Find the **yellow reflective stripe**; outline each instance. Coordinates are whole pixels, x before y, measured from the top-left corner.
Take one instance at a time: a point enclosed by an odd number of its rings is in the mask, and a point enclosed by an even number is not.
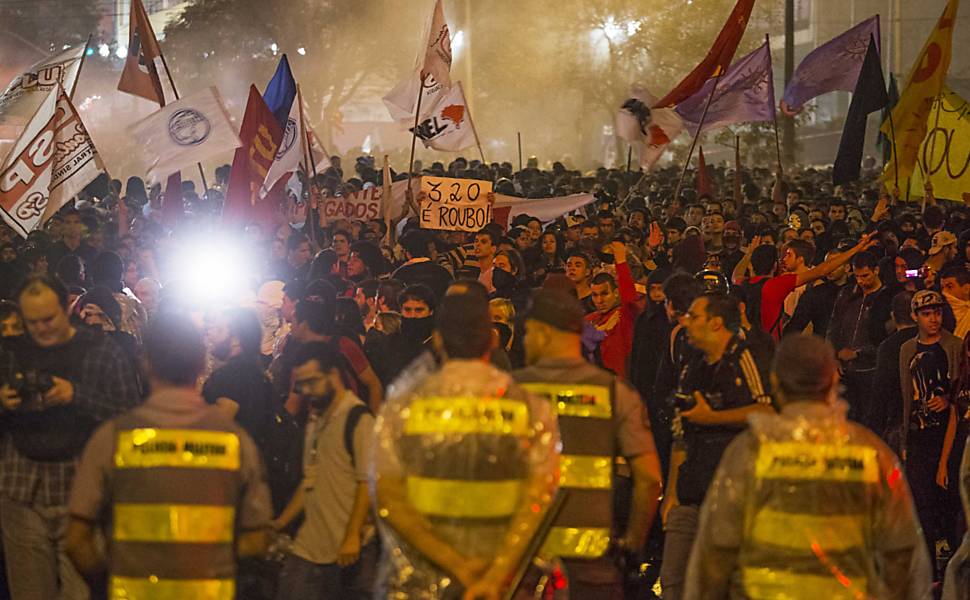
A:
[[[187,579],[183,580],[167,579],[160,579],[155,576],[140,578],[112,576],[110,587],[110,599],[115,600],[233,600],[235,596],[235,579]]]
[[[607,490],[612,489],[612,458],[607,456],[561,455],[559,460],[560,472],[560,486],[566,488],[602,489]]]
[[[151,468],[156,467],[201,468],[229,470],[238,470],[240,464],[239,439],[234,433],[199,430],[141,428],[119,431],[114,458],[116,468]]]
[[[484,481],[436,479],[411,476],[407,478],[407,492],[409,501],[420,513],[435,516],[455,518],[497,518],[510,516],[517,510],[522,489],[522,480],[506,480]]]
[[[229,506],[153,504],[117,504],[114,508],[114,518],[113,536],[116,541],[202,543],[232,543],[234,531],[235,509]]]
[[[524,388],[534,394],[545,398],[554,403],[559,416],[568,416],[609,419],[612,415],[609,388],[605,386],[577,384],[564,384],[534,382],[522,384]]]
[[[761,444],[756,462],[756,476],[760,479],[779,479],[818,480],[875,483],[879,478],[879,470],[876,449],[864,446],[850,445],[815,444],[794,442],[767,442]]]
[[[783,547],[810,552],[814,545],[827,552],[838,552],[866,546],[862,524],[863,515],[821,515],[780,512],[766,508],[755,515],[750,537],[756,543]]]
[[[549,532],[541,548],[539,555],[547,559],[555,557],[568,558],[596,558],[605,554],[609,546],[610,540],[610,531],[606,528],[586,528],[552,527]]]
[[[816,600],[822,598],[829,600],[860,600],[870,597],[866,594],[867,582],[865,578],[851,579],[841,574],[821,575],[813,575],[768,568],[744,568],[741,575],[746,596],[753,600]]]
[[[409,435],[450,434],[483,434],[517,436],[528,436],[530,429],[528,409],[524,402],[499,398],[479,397],[422,397],[413,401],[404,413],[404,434]]]

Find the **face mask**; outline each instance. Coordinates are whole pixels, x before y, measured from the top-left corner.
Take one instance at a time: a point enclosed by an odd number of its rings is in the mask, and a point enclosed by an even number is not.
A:
[[[429,316],[422,318],[403,318],[401,321],[401,332],[405,337],[423,340],[431,336],[434,329],[434,316]]]
[[[495,288],[502,288],[509,287],[515,284],[516,281],[515,276],[508,272],[497,268],[493,270],[492,277],[492,283]]]

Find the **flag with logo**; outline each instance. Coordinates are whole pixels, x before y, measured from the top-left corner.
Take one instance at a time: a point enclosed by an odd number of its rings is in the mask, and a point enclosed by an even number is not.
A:
[[[0,96],[0,139],[17,139],[50,92],[59,85],[70,93],[74,88],[84,55],[84,47],[67,49],[52,57],[40,61],[9,83]]]
[[[916,165],[918,150],[927,133],[927,119],[934,101],[942,92],[952,56],[952,39],[959,0],[949,0],[941,16],[917,58],[905,84],[898,103],[891,113],[895,129],[895,159],[888,161],[883,174],[883,182],[894,182],[897,177],[901,180],[910,177]],[[880,128],[886,135],[890,135],[890,124],[888,120]]]
[[[863,156],[867,121],[870,113],[883,109],[889,102],[875,38],[871,37],[867,51],[847,114],[833,170],[833,184],[838,185],[857,180],[861,172],[861,161]]]
[[[876,40],[876,52],[879,53],[880,27],[879,15],[875,15],[825,43],[808,54],[797,67],[786,87],[780,105],[782,111],[792,117],[801,111],[805,103],[814,98],[833,91],[854,91],[869,45],[870,37]]]
[[[282,137],[273,162],[260,189],[259,197],[264,198],[281,178],[295,171],[304,160],[305,147],[301,142],[301,135],[306,135],[302,122],[300,106],[297,100],[297,86],[288,62],[287,57],[284,53],[279,63],[277,69],[263,93],[263,99],[268,109],[273,115],[282,132]]]
[[[204,161],[214,156],[234,150],[240,146],[240,139],[231,121],[217,89],[213,87],[208,87],[192,95],[171,103],[130,127],[131,139],[139,139],[148,177],[159,181],[184,167]]]
[[[616,116],[616,130],[618,136],[626,141],[637,150],[641,168],[646,171],[651,169],[669,145],[683,130],[683,122],[674,110],[669,108],[649,108],[656,103],[656,98],[645,88],[635,85],[631,91],[631,97],[624,102]]]
[[[77,113],[63,89],[59,85],[51,89],[6,158],[0,171],[0,214],[7,224],[24,237],[44,222],[101,173],[104,168],[96,149]]]
[[[668,107],[676,105],[696,93],[710,79],[723,73],[731,63],[746,29],[754,4],[754,0],[738,0],[722,29],[705,58],[671,91],[653,106],[658,107]]]
[[[767,40],[761,47],[734,63],[718,81],[710,80],[696,93],[679,104],[675,109],[692,135],[696,134],[698,130],[707,131],[737,123],[773,121],[775,113],[774,87],[769,44]],[[708,103],[707,114],[702,128],[700,124]]]
[[[131,4],[128,53],[117,90],[150,100],[164,106],[165,100],[155,60],[161,56],[161,51],[146,11],[141,0],[131,0]]]
[[[450,32],[444,16],[442,0],[437,0],[427,30],[425,45],[422,52],[418,57],[412,74],[396,86],[383,99],[393,120],[413,119],[416,107],[418,91],[422,90],[421,109],[421,119],[432,113],[441,95],[451,87],[450,70],[452,59]]]
[[[440,98],[438,102],[426,119],[418,123],[417,129],[410,128],[427,148],[445,151],[458,151],[474,146],[476,142],[476,137],[472,120],[461,84],[460,82]]]
[[[274,116],[259,93],[255,85],[251,85],[246,109],[239,135],[241,146],[236,150],[232,164],[223,211],[223,221],[229,223],[240,223],[252,217],[254,213],[253,208],[261,188],[275,159],[283,137],[283,133]]]

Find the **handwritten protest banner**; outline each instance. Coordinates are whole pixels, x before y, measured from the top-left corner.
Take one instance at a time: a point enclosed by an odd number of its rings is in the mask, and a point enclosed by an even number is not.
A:
[[[422,177],[421,190],[424,195],[420,208],[420,223],[423,228],[431,229],[474,232],[480,230],[491,221],[491,203],[489,197],[492,191],[492,182],[473,180],[432,177]]]
[[[329,220],[344,218],[354,220],[372,220],[381,218],[381,203],[382,189],[378,187],[373,187],[352,194],[346,197],[325,197],[323,205],[324,217]]]

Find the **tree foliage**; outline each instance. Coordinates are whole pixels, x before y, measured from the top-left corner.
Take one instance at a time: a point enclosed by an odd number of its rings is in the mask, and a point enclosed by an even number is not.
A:
[[[75,0],[67,4],[62,0],[2,0],[0,4],[0,35],[9,35],[14,37],[44,53],[59,51],[63,45],[77,45],[85,42],[89,34],[96,35],[100,18],[96,0]]]

